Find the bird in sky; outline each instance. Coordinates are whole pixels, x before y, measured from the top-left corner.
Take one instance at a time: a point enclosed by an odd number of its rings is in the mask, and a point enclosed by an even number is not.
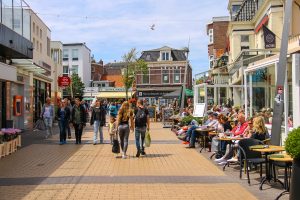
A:
[[[151,30],[155,30],[155,24],[152,24],[150,27]]]

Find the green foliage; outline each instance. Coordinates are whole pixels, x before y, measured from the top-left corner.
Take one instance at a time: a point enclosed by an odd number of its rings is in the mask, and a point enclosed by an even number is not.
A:
[[[296,159],[300,159],[300,127],[298,128],[293,130],[289,133],[287,138],[285,142],[285,147],[286,151],[292,158]]]
[[[73,97],[77,97],[81,98],[83,96],[84,92],[85,85],[84,84],[81,80],[81,79],[78,75],[78,74],[73,73],[71,77],[71,84],[67,89],[67,90],[70,95],[73,94]],[[74,93],[71,93],[71,89],[72,87],[72,92]]]
[[[202,118],[196,117],[194,117],[190,115],[188,116],[186,116],[182,118],[181,123],[183,125],[189,125],[190,124],[192,120],[196,120],[200,125],[202,122]]]
[[[135,48],[132,49],[122,57],[124,62],[126,63],[126,68],[123,69],[122,78],[123,83],[125,87],[126,95],[126,99],[128,99],[128,91],[132,86],[135,81],[136,77],[136,73],[139,72],[143,73],[143,74],[147,73],[148,69],[147,63],[143,60],[139,59],[137,59],[137,53]]]

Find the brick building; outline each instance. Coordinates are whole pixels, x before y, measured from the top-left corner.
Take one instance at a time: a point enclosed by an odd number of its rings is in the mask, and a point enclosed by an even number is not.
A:
[[[103,73],[104,75],[104,70],[103,61],[101,60],[98,62],[92,61],[91,66],[91,80],[96,81],[100,81],[102,77]]]
[[[163,95],[176,91],[181,91],[184,80],[185,67],[188,66],[186,77],[186,88],[191,89],[192,85],[192,70],[191,66],[187,63],[186,50],[179,50],[165,46],[161,48],[145,51],[142,52],[141,59],[145,60],[148,65],[148,73],[144,74],[140,73],[137,73],[136,81],[137,93],[137,97],[147,99],[149,104],[157,105],[168,104],[170,99],[164,99]]]

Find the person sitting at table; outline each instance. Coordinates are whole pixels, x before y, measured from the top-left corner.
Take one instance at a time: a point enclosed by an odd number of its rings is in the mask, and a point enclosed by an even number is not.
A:
[[[251,135],[250,136],[251,138],[256,139],[262,141],[267,139],[271,137],[270,136],[268,132],[268,130],[265,126],[265,122],[263,117],[261,116],[254,118],[253,123],[253,131]]]
[[[245,118],[244,114],[240,113],[238,116],[238,123],[236,127],[232,129],[231,133],[235,136],[243,136],[248,126],[248,122],[245,119]],[[218,159],[215,159],[215,162],[220,163],[218,164],[222,165],[226,164],[229,159],[233,161],[233,160],[229,158],[231,158],[233,157],[234,149],[233,147],[232,149],[230,144],[227,144],[226,148],[226,152],[225,152],[224,156]]]
[[[196,138],[197,138],[199,133],[195,130],[196,128],[189,133],[190,135],[191,133],[189,141],[189,146],[186,148],[195,148],[195,146]],[[212,128],[217,129],[219,124],[218,119],[218,115],[217,113],[213,113],[212,115],[212,119],[207,125],[207,126]]]
[[[232,129],[231,125],[226,116],[222,114],[221,114],[218,116],[219,124],[217,131],[222,133],[226,131],[231,131]],[[223,153],[226,149],[226,145],[227,143],[228,142],[224,141],[219,142],[218,137],[219,136],[216,136],[212,138],[211,148],[213,152],[217,152],[219,149],[219,145],[221,145],[221,150]]]

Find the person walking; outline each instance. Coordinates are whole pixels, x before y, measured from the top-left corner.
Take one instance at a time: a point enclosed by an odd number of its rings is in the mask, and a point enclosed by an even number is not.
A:
[[[137,150],[136,157],[139,157],[141,153],[141,155],[146,155],[144,148],[144,143],[146,130],[146,128],[148,132],[150,128],[150,122],[149,113],[148,109],[143,106],[143,100],[139,99],[137,102],[137,106],[134,113],[135,115],[135,138],[136,146]]]
[[[59,122],[60,136],[60,145],[65,144],[66,144],[66,133],[70,118],[70,110],[68,106],[67,108],[67,101],[63,100],[62,99],[61,105],[58,109],[57,114],[57,118]]]
[[[72,123],[75,130],[76,144],[81,144],[81,140],[83,129],[83,128],[86,124],[86,117],[85,108],[82,106],[79,98],[76,98],[75,100],[75,104],[72,110]]]
[[[99,131],[100,137],[100,144],[102,144],[104,143],[103,132],[103,126],[105,126],[106,122],[106,112],[105,108],[102,104],[99,99],[97,99],[95,105],[92,109],[91,119],[90,120],[90,124],[94,126],[94,145],[98,144],[97,143],[97,139],[98,133]]]
[[[64,99],[64,100],[66,104],[66,108],[67,106],[70,111],[70,116],[72,112],[72,106],[70,100],[67,98]],[[68,139],[71,139],[71,134],[70,121],[70,117],[69,120],[66,126],[67,133],[68,135]]]
[[[134,124],[133,113],[129,106],[129,103],[126,101],[124,101],[118,113],[118,119],[117,121],[119,134],[122,152],[122,158],[125,159],[127,158],[126,152],[127,152],[130,129],[133,131],[134,129]]]
[[[109,109],[110,113],[110,117],[111,115],[112,117],[116,118],[118,111],[116,105],[116,103],[114,102],[110,105]]]
[[[50,136],[52,136],[52,129],[54,114],[54,107],[51,103],[51,100],[48,96],[46,99],[46,102],[42,108],[41,116],[40,116],[44,121],[46,128],[46,139]]]

